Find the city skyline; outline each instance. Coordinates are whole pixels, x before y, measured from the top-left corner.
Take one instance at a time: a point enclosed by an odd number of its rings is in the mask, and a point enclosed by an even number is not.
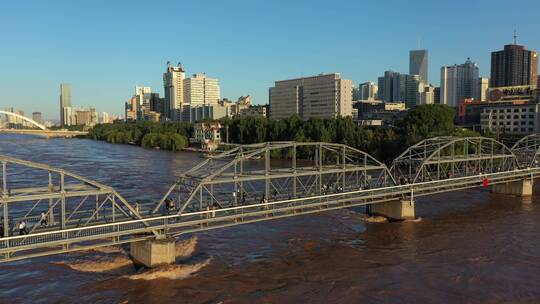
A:
[[[163,97],[162,72],[167,61],[181,62],[190,73],[206,73],[220,80],[222,96],[234,99],[240,96],[250,94],[257,105],[268,103],[268,89],[276,80],[336,72],[357,84],[374,80],[387,69],[407,74],[410,50],[426,48],[429,52],[429,75],[438,75],[441,67],[462,63],[468,57],[479,65],[481,77],[490,77],[490,53],[512,43],[514,28],[518,31],[518,44],[526,45],[529,50],[540,49],[540,40],[534,31],[540,27],[540,21],[533,16],[540,4],[534,1],[525,1],[526,11],[515,12],[504,9],[501,1],[481,1],[467,2],[467,8],[472,11],[487,10],[492,13],[479,13],[475,21],[479,25],[490,20],[493,15],[505,15],[491,27],[474,27],[456,22],[451,26],[440,24],[440,20],[462,11],[463,5],[423,2],[439,13],[428,15],[422,10],[415,11],[405,3],[365,4],[344,1],[330,8],[322,2],[311,2],[310,14],[298,16],[297,11],[304,8],[305,2],[289,4],[290,12],[281,11],[282,4],[239,1],[225,4],[217,2],[205,12],[206,6],[194,3],[182,7],[185,29],[175,26],[174,16],[160,15],[160,7],[167,5],[171,11],[180,10],[179,4],[161,2],[147,6],[156,15],[148,19],[153,22],[134,23],[128,19],[140,6],[125,2],[110,3],[107,10],[101,9],[105,2],[74,6],[62,1],[45,4],[35,1],[32,11],[14,3],[5,4],[0,16],[1,33],[10,47],[0,50],[0,63],[3,67],[0,82],[5,86],[0,95],[0,107],[11,106],[30,112],[41,111],[44,119],[58,119],[58,86],[63,82],[72,84],[72,100],[74,104],[94,106],[99,110],[117,114],[123,113],[123,103],[135,85],[149,86]],[[375,9],[387,11],[384,27],[376,24],[384,21],[376,16],[358,17],[362,12]],[[26,89],[28,71],[39,73],[40,77],[34,81],[32,90]],[[139,49],[129,47],[129,43],[139,43],[141,35],[150,37]],[[333,21],[334,25],[329,27],[318,23],[321,18]],[[429,77],[432,84],[439,85],[439,77]],[[404,21],[409,25],[405,28],[399,27]],[[371,32],[361,35],[363,28]],[[434,23],[429,28],[425,23]]]

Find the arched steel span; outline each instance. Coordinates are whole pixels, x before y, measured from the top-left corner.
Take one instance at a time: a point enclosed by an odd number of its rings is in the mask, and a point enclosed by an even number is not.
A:
[[[480,174],[513,170],[519,168],[517,159],[513,152],[504,144],[492,138],[478,137],[436,137],[423,140],[409,148],[394,160],[390,169],[394,177],[399,184],[439,180]]]
[[[224,208],[305,197],[320,196],[325,194],[387,186],[396,184],[388,168],[382,163],[363,151],[341,144],[314,142],[270,142],[264,143],[238,146],[215,156],[210,157],[183,174],[154,208],[153,213],[164,210],[167,206],[172,206],[176,213],[202,211],[214,208]],[[250,161],[254,159],[265,159],[264,163]],[[249,168],[245,168],[249,162]],[[271,158],[282,158],[277,160]]]
[[[42,130],[48,130],[45,126],[31,119],[19,114],[11,112],[4,111],[0,110],[0,114],[4,114],[5,115],[10,116],[21,119]]]
[[[10,236],[20,220],[24,220],[32,234],[59,229],[81,228],[121,220],[136,219],[142,219],[138,211],[111,187],[70,172],[47,165],[0,155],[0,162],[2,169],[2,179],[0,193],[1,227],[0,236]],[[51,242],[82,237],[80,230],[70,235],[66,233],[59,235],[48,235],[40,242]],[[17,245],[21,246],[32,245],[34,241],[27,239],[22,239]],[[102,233],[107,231],[89,229],[84,232],[86,237],[94,233]],[[47,225],[40,225],[42,211],[47,219]],[[109,242],[110,237],[103,240]],[[0,248],[5,244],[0,243]],[[29,176],[34,177],[29,180]]]
[[[517,142],[513,146],[511,149],[516,156],[519,162],[520,166],[524,168],[531,167],[538,167],[540,160],[540,133],[535,133],[526,136],[522,138]]]

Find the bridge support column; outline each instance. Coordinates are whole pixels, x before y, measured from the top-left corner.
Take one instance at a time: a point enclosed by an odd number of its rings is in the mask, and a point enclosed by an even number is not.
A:
[[[381,203],[373,204],[369,206],[370,214],[383,216],[393,220],[406,220],[415,218],[415,205],[414,200],[408,199],[404,199],[406,200],[401,200]]]
[[[533,181],[530,179],[524,179],[524,180],[513,182],[492,185],[492,193],[506,194],[520,196],[531,196],[533,193]]]
[[[155,267],[161,265],[170,264],[174,263],[176,259],[175,242],[175,238],[165,238],[163,239],[147,240],[131,243],[130,248],[130,255],[136,262],[144,265],[149,268]]]

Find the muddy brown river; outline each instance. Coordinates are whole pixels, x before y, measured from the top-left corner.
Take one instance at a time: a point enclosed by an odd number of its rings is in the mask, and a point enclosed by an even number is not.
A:
[[[128,247],[114,247],[0,264],[0,303],[279,303],[540,303],[540,188],[535,186],[537,195],[527,199],[490,193],[483,189],[464,191],[420,198],[416,204],[416,215],[422,219],[414,222],[365,223],[362,209],[347,209],[246,225],[200,233],[179,241],[177,252],[191,257],[177,264],[150,270],[136,270],[125,253]],[[71,171],[114,187],[121,194],[130,200],[149,202],[159,199],[179,174],[202,160],[198,154],[185,152],[175,153],[80,139],[44,139],[26,136],[0,135],[0,154],[44,163]]]

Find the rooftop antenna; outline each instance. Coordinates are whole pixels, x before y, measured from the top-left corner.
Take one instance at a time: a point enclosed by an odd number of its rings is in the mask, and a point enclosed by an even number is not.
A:
[[[514,45],[517,45],[517,39],[518,37],[517,32],[518,31],[514,30],[514,36],[513,37],[514,41]]]
[[[422,38],[418,37],[417,42],[417,49],[420,50],[421,46],[421,39]]]

